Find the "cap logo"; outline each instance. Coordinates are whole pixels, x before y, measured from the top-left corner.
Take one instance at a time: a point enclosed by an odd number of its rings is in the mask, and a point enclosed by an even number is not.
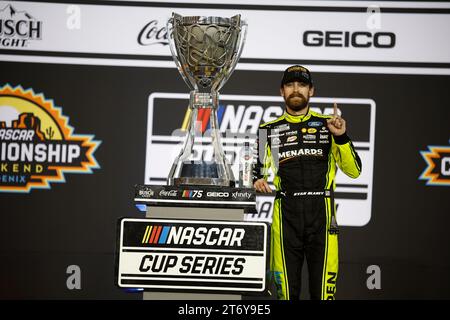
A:
[[[288,72],[299,71],[306,72],[306,69],[302,67],[298,66],[292,66],[294,67],[290,67],[288,70]]]

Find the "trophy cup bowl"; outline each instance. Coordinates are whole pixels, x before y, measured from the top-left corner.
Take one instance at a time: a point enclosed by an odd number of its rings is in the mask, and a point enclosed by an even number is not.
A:
[[[247,26],[241,19],[240,15],[236,15],[230,18],[207,16],[182,16],[174,12],[168,22],[169,42],[172,56],[183,79],[191,90],[188,110],[189,116],[189,123],[182,149],[176,158],[169,173],[168,180],[168,185],[201,185],[234,186],[235,180],[233,173],[223,151],[217,117],[217,111],[219,104],[219,91],[231,75],[242,52],[246,34]],[[201,124],[197,119],[199,109],[209,109],[209,129],[210,143],[213,151],[211,159],[203,159],[203,152],[194,149],[195,146],[205,147],[205,137],[201,137]]]

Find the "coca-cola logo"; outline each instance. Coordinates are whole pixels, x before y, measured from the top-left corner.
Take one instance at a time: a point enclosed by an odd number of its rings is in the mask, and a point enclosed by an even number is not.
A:
[[[162,190],[159,192],[159,196],[168,197],[177,197],[177,190]]]
[[[139,32],[138,39],[138,44],[145,46],[157,44],[165,45],[169,45],[168,38],[168,33],[166,27],[158,27],[158,20],[152,20],[144,26],[142,30]]]

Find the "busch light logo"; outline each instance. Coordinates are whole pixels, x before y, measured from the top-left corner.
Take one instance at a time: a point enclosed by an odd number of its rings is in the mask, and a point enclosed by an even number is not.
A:
[[[21,11],[9,4],[0,9],[0,47],[17,48],[21,48],[26,47],[31,40],[40,40],[42,37],[42,26],[43,22],[38,20],[26,11]]]

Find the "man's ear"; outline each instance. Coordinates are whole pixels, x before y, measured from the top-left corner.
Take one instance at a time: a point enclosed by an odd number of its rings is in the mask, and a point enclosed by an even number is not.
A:
[[[314,95],[315,89],[314,91],[314,86],[311,85],[310,89],[309,90],[309,95],[312,96]]]
[[[284,96],[284,88],[282,87],[280,87],[280,94],[283,98]]]

